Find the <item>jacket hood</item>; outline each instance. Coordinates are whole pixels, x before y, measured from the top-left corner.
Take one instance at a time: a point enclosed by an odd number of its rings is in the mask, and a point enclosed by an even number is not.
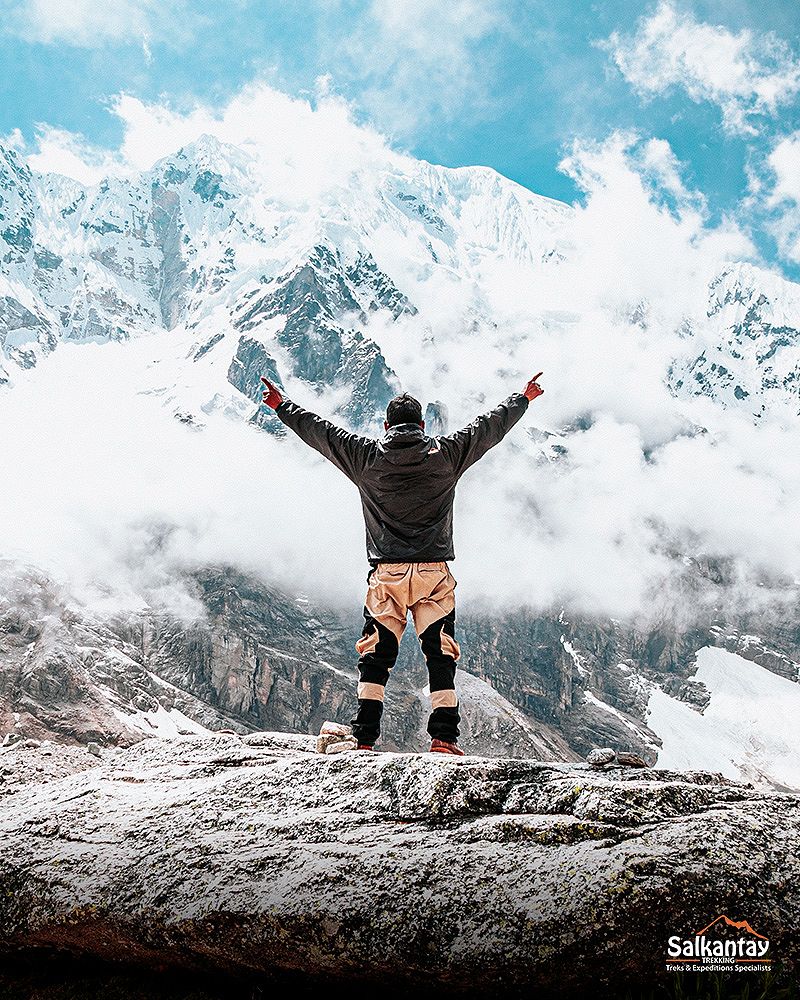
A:
[[[393,464],[400,465],[413,465],[420,464],[432,450],[438,450],[438,445],[434,439],[428,436],[418,424],[412,423],[403,423],[391,427],[386,433],[383,439],[378,442],[378,447],[384,458]]]

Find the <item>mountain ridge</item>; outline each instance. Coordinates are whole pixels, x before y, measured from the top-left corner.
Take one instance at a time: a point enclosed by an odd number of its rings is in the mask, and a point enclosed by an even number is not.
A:
[[[0,159],[0,374],[7,400],[64,341],[74,348],[119,340],[130,359],[130,390],[165,418],[198,433],[218,421],[281,435],[284,427],[260,402],[260,374],[267,373],[299,402],[364,433],[380,433],[383,408],[412,372],[431,401],[440,432],[476,407],[487,408],[496,386],[522,386],[527,358],[589,319],[545,300],[540,308],[528,293],[557,276],[572,252],[574,208],[541,198],[486,168],[447,168],[401,159],[310,191],[271,189],[250,152],[209,137],[161,159],[149,170],[87,186],[29,170],[12,150]],[[737,579],[732,562],[694,551],[691,538],[675,541],[666,534],[651,542],[670,565],[670,584],[688,595],[693,609],[686,622],[649,622],[647,629],[551,607],[533,614],[523,598],[509,615],[472,610],[462,617],[474,692],[488,685],[551,743],[578,755],[607,741],[656,758],[662,734],[649,728],[649,714],[658,709],[670,725],[702,727],[707,705],[725,697],[695,677],[697,652],[710,644],[767,674],[797,683],[800,636],[777,612],[746,621],[729,608],[726,586]],[[800,287],[747,263],[723,265],[678,341],[682,352],[659,377],[672,391],[666,430],[641,428],[641,465],[647,468],[661,442],[714,436],[714,414],[728,410],[756,423],[773,413],[797,416],[796,358],[800,343]],[[576,405],[559,424],[529,427],[510,442],[518,468],[504,484],[520,519],[536,515],[536,496],[528,496],[527,478],[538,466],[567,471],[602,425],[602,415]],[[306,728],[318,724],[318,705],[306,700],[301,675],[290,671],[277,686],[287,697],[269,706],[271,725]],[[181,688],[196,719],[224,724],[203,699],[222,697],[188,653]],[[635,301],[614,320],[622,338],[669,335],[645,303]],[[776,760],[760,761],[748,746],[737,745],[733,773],[783,785],[790,781]],[[3,708],[9,721],[39,674],[20,665],[25,682],[6,690]],[[513,305],[525,315],[514,324],[492,307],[498,267]],[[251,682],[261,668],[245,654],[241,665],[221,667]],[[165,710],[173,697],[150,678],[142,689]],[[258,641],[292,655],[286,641],[263,627]],[[82,667],[55,642],[51,651],[67,672]],[[483,486],[492,502],[504,503],[488,472]],[[422,679],[410,664],[407,693],[422,690]],[[258,601],[279,606],[287,598],[262,593]],[[65,723],[68,738],[86,738],[82,728]],[[111,742],[118,725],[111,713],[105,732]],[[325,666],[309,657],[307,667],[325,677]],[[104,632],[109,656],[120,639]],[[123,704],[136,699],[122,678]],[[620,423],[629,428],[637,419],[625,409]],[[452,408],[445,387],[460,386]],[[102,358],[94,356],[96,377],[103,378]],[[701,586],[710,590],[705,605],[696,597]],[[246,623],[243,649],[255,642]],[[709,405],[683,411],[686,400]]]
[[[534,193],[486,167],[447,168],[401,157],[370,174],[363,185],[341,184],[303,201],[263,186],[255,154],[206,134],[157,161],[150,169],[85,185],[64,177],[31,171],[12,148],[0,149],[0,235],[6,247],[0,268],[0,353],[5,357],[3,381],[7,383],[16,367],[29,368],[61,340],[125,339],[179,326],[208,328],[214,308],[232,314],[253,282],[281,278],[308,264],[321,245],[341,255],[346,268],[361,258],[371,259],[380,276],[416,309],[417,283],[437,275],[460,284],[467,298],[477,295],[475,321],[486,328],[493,318],[479,291],[481,261],[493,258],[543,275],[570,254],[572,207]],[[677,395],[707,395],[722,405],[751,411],[757,419],[779,400],[797,408],[800,316],[800,287],[756,265],[730,263],[711,281],[704,321],[687,324],[685,357],[677,358],[665,378]]]

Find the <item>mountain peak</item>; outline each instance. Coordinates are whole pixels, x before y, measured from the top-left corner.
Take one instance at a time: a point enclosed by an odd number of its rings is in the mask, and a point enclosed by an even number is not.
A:
[[[208,133],[203,133],[196,139],[182,147],[179,152],[196,159],[208,156],[215,156],[220,154],[226,146],[222,141],[212,134]],[[233,149],[236,147],[228,147]]]
[[[232,171],[245,171],[253,158],[248,152],[232,144],[226,143],[209,133],[205,133],[182,146],[174,152],[159,159],[147,173],[151,175],[168,175],[184,178],[208,171],[222,175],[226,175]]]
[[[11,146],[0,142],[0,178],[12,175],[19,181],[29,182],[31,178],[31,171],[21,154]]]

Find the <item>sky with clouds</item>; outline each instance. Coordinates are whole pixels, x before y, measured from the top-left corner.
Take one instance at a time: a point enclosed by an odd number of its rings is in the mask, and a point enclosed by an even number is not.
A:
[[[677,0],[552,3],[547,0],[318,0],[302,6],[269,0],[226,0],[218,5],[179,0],[0,0],[0,134],[42,166],[80,175],[82,161],[111,162],[143,106],[185,114],[197,105],[225,108],[245,87],[259,82],[313,103],[330,94],[345,100],[355,121],[373,126],[396,148],[444,165],[485,164],[543,194],[573,202],[580,194],[579,178],[568,169],[571,149],[607,141],[609,136],[638,137],[671,161],[673,175],[713,226],[730,219],[752,238],[757,258],[800,279],[800,10],[794,0]]]
[[[144,169],[206,132],[253,153],[259,185],[300,210],[338,203],[358,172],[407,165],[406,154],[449,165],[486,164],[539,193],[580,204],[565,233],[571,253],[561,266],[531,278],[501,256],[481,260],[478,282],[504,339],[460,336],[474,320],[463,286],[436,272],[409,295],[421,311],[391,338],[373,320],[370,331],[405,384],[426,398],[447,398],[453,421],[471,419],[476,403],[459,389],[482,371],[481,390],[494,400],[506,395],[509,364],[526,373],[545,368],[551,381],[537,411],[545,426],[564,427],[577,413],[601,415],[571,446],[572,466],[537,473],[535,501],[518,510],[531,487],[524,462],[462,492],[460,516],[472,544],[459,565],[465,594],[480,592],[491,564],[508,597],[547,603],[568,596],[576,607],[619,615],[641,607],[675,575],[663,538],[740,561],[747,601],[767,592],[749,585],[753,552],[780,581],[799,578],[798,467],[785,459],[799,450],[796,410],[760,421],[693,400],[693,424],[717,427],[715,435],[683,435],[683,418],[662,381],[686,315],[707,306],[708,279],[727,260],[753,260],[800,280],[800,17],[793,3],[695,0],[553,4],[507,0],[318,1],[305,7],[232,0],[214,6],[186,0],[0,0],[0,138],[37,169],[59,171],[84,182]],[[27,472],[0,500],[5,550],[31,552],[41,564],[59,552],[68,575],[114,580],[139,595],[145,563],[169,583],[171,567],[151,558],[146,523],[175,525],[175,559],[204,557],[275,566],[274,538],[293,540],[284,565],[321,585],[319,538],[327,539],[329,592],[340,592],[344,576],[360,588],[361,526],[356,507],[344,533],[335,525],[350,486],[332,476],[309,500],[307,455],[288,460],[269,436],[246,439],[226,424],[185,445],[186,428],[143,406],[133,342],[123,347],[64,347],[0,402],[12,466]],[[280,509],[255,476],[243,490],[238,472],[259,448],[276,469]],[[140,441],[155,442],[126,493],[121,531],[118,489]],[[459,343],[448,359],[446,389],[433,376],[442,370],[427,343]],[[637,302],[650,304],[647,331],[621,320]],[[298,542],[293,519],[305,501],[311,526]],[[97,461],[77,465],[69,442],[88,447]],[[197,477],[187,503],[183,448]],[[405,243],[387,273],[405,275]],[[566,317],[561,326],[535,320],[543,312]],[[534,553],[523,574],[517,565],[520,550]],[[141,365],[149,364],[152,345],[142,345]],[[40,463],[25,462],[34,442]],[[52,407],[62,416],[54,432]]]

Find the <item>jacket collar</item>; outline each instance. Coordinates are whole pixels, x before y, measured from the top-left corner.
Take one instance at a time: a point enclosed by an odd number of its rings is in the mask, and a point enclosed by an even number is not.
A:
[[[385,434],[383,441],[385,445],[401,447],[424,439],[426,435],[423,429],[419,424],[413,423],[403,423],[392,426]]]

